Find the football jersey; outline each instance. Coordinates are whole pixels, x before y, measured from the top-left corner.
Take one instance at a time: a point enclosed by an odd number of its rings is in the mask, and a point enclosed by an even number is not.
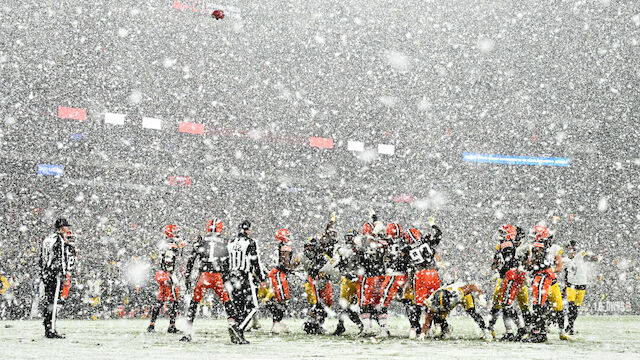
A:
[[[282,243],[278,248],[278,264],[276,267],[279,271],[287,273],[293,271],[292,262],[292,247],[287,243]]]
[[[536,271],[541,271],[554,266],[555,262],[555,257],[558,255],[562,255],[562,248],[555,244],[551,245],[548,245],[542,248],[532,247],[531,253],[533,270]]]
[[[370,276],[378,276],[385,275],[385,252],[384,245],[379,242],[376,238],[369,236],[363,239],[362,246],[360,253],[360,261],[364,269],[365,275]]]
[[[422,241],[411,244],[409,251],[409,255],[411,260],[411,264],[414,268],[419,269],[436,269],[435,250],[428,242]]]
[[[214,234],[204,237],[198,237],[198,241],[194,243],[194,247],[192,256],[196,256],[200,261],[200,272],[208,272],[219,273],[227,271],[228,265],[228,250],[226,246],[226,241],[222,238]]]
[[[409,244],[400,238],[392,238],[388,240],[387,255],[387,264],[386,271],[387,275],[401,275],[407,273],[410,261],[410,248]]]
[[[593,267],[593,261],[586,260],[593,257],[593,253],[584,251],[577,251],[573,259],[565,258],[566,264],[567,278],[567,282],[572,285],[587,285],[588,283],[590,273]]]
[[[516,249],[511,241],[504,241],[500,246],[500,250],[496,253],[496,257],[498,261],[498,271],[502,279],[510,269],[519,267],[519,262],[516,253]]]
[[[179,255],[179,248],[177,244],[172,242],[163,242],[160,248],[161,252],[160,257],[161,262],[160,266],[162,270],[172,273],[174,271],[178,255]]]
[[[337,265],[341,275],[351,279],[356,278],[359,273],[360,267],[357,255],[355,249],[345,245],[337,248],[335,256],[339,258]]]

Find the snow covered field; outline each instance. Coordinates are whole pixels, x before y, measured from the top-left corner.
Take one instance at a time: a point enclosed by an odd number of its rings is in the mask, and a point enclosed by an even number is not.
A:
[[[197,319],[195,325],[197,332],[192,343],[179,342],[180,335],[171,334],[161,331],[151,334],[144,332],[149,321],[143,320],[60,321],[58,325],[59,331],[68,337],[63,340],[51,340],[43,338],[41,321],[7,321],[0,323],[0,343],[3,347],[1,359],[39,359],[43,358],[74,359],[228,359],[252,358],[269,359],[319,358],[345,359],[411,358],[415,359],[440,358],[490,359],[498,356],[502,358],[573,359],[619,359],[640,358],[640,316],[612,316],[608,317],[582,316],[577,320],[577,332],[572,342],[561,342],[553,331],[548,344],[530,344],[493,342],[488,344],[478,339],[475,324],[467,317],[452,317],[453,337],[447,340],[428,340],[423,343],[407,339],[404,331],[406,324],[405,319],[392,319],[390,323],[391,333],[398,336],[376,343],[369,339],[353,337],[355,328],[351,326],[347,337],[319,336],[308,336],[300,331],[302,320],[287,320],[293,333],[281,336],[269,336],[269,320],[262,320],[262,329],[247,334],[250,345],[243,346],[231,345],[228,339],[224,321]],[[158,330],[166,330],[167,319],[160,319],[157,326]],[[335,328],[335,319],[328,322],[329,329]]]

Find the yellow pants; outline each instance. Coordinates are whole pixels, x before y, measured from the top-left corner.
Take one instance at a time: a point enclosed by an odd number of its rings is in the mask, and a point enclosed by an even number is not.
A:
[[[266,288],[259,289],[257,295],[258,299],[265,303],[269,302],[275,295],[272,288],[270,287],[264,287]]]
[[[568,302],[573,303],[577,306],[581,306],[582,303],[584,299],[585,294],[585,290],[576,290],[576,289],[572,287],[568,287],[566,288],[567,300]]]
[[[527,286],[523,284],[518,293],[516,299],[517,304],[522,311],[529,311],[529,303],[528,290]],[[502,301],[501,292],[502,279],[498,279],[494,290],[493,299],[493,309],[500,309]]]
[[[551,304],[555,312],[556,311],[562,311],[563,309],[563,304],[562,297],[559,285],[560,284],[556,283],[552,285],[551,285],[549,289],[549,293],[547,299]]]
[[[340,290],[340,298],[346,300],[350,304],[357,304],[358,302],[357,293],[358,295],[357,288],[357,282],[352,281],[345,277],[342,277],[341,285]]]

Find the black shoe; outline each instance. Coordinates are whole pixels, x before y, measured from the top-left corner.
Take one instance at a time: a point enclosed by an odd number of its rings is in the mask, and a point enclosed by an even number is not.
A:
[[[527,333],[525,328],[519,328],[517,332],[512,341],[522,341],[522,340]]]
[[[191,342],[192,340],[191,336],[189,335],[185,335],[178,341],[185,342]]]
[[[170,325],[167,331],[169,333],[177,333],[181,332],[174,326],[176,325]]]
[[[566,332],[567,334],[572,336],[573,334],[574,336],[574,329],[572,327],[568,326],[567,327],[565,330],[565,334]]]
[[[62,335],[54,331],[55,332],[49,332],[45,333],[45,337],[47,338],[54,339],[65,339],[65,336]]]
[[[514,341],[516,337],[514,334],[508,333],[504,333],[500,340],[501,341]]]
[[[343,323],[339,323],[336,329],[333,334],[333,335],[338,336],[342,335],[346,330]]]
[[[537,333],[539,334],[533,333],[532,333],[528,339],[524,340],[525,342],[538,343],[542,343],[547,342],[547,335],[545,334]]]
[[[154,332],[155,332],[155,330],[154,325],[149,325],[147,328],[147,332],[151,333]]]
[[[238,332],[233,328],[237,328],[236,325],[232,325],[234,326],[229,326],[228,330],[231,342],[234,344],[238,344],[239,342]]]
[[[250,342],[244,338],[244,332],[241,328],[238,334],[238,344],[242,345],[246,344],[250,344]]]

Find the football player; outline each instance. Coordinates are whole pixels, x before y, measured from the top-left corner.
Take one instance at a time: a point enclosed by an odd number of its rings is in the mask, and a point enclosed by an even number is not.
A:
[[[525,324],[529,324],[529,311],[527,287],[525,281],[526,277],[523,266],[529,253],[521,244],[524,231],[519,227],[508,224],[500,227],[496,235],[496,240],[500,242],[496,247],[496,252],[493,259],[492,270],[497,271],[498,279],[493,295],[493,302],[488,327],[495,339],[494,326],[501,309],[503,313],[503,319],[506,330],[502,340],[521,340],[527,333]],[[522,324],[516,311],[511,305],[515,299],[525,319],[524,324]],[[514,334],[514,325],[517,325],[517,334]]]
[[[436,262],[442,262],[440,255],[435,250],[436,242],[440,242],[441,233],[438,227],[434,224],[437,236],[432,237],[428,236],[423,239],[420,231],[414,228],[408,229],[404,236],[408,244],[410,244],[409,254],[413,271],[413,279],[414,309],[409,308],[409,320],[411,325],[410,338],[415,338],[420,331],[419,321],[422,310],[427,306],[426,302],[430,295],[436,291],[440,286],[440,278],[438,274]]]
[[[178,227],[174,224],[164,227],[165,241],[160,244],[160,269],[156,273],[155,278],[159,285],[159,289],[157,302],[153,307],[151,311],[151,320],[147,330],[149,332],[155,332],[155,322],[163,304],[167,301],[171,303],[169,306],[169,314],[170,324],[168,330],[169,333],[178,333],[175,323],[179,299],[179,290],[177,277],[174,270],[176,265],[177,259],[184,244],[179,238]]]
[[[359,306],[361,310],[361,317],[364,327],[363,336],[373,336],[372,321],[376,320],[379,326],[381,336],[389,336],[388,331],[386,328],[386,317],[378,312],[378,305],[380,304],[382,296],[382,285],[385,279],[385,253],[387,244],[385,238],[385,227],[381,221],[376,221],[370,235],[363,236],[361,250],[359,253],[359,260],[364,270],[364,274],[359,277],[358,291],[359,301]],[[370,223],[365,223],[363,227],[363,233],[369,233]]]
[[[206,228],[207,235],[197,237],[193,245],[193,249],[186,266],[186,285],[187,291],[191,286],[191,273],[196,261],[199,260],[199,275],[190,304],[187,316],[187,325],[186,334],[179,340],[184,341],[191,341],[193,324],[199,304],[209,289],[213,290],[225,308],[229,328],[229,332],[232,343],[242,343],[246,342],[237,326],[236,318],[237,316],[235,306],[231,301],[225,285],[225,281],[229,273],[229,259],[226,241],[221,237],[223,230],[223,222],[215,217],[208,221]]]
[[[562,269],[562,248],[552,242],[553,238],[547,227],[540,225],[536,225],[531,232],[534,240],[528,265],[534,277],[532,287],[532,304],[533,310],[532,319],[532,328],[529,341],[534,342],[547,342],[547,329],[546,320],[549,316],[552,309],[557,321],[560,331],[560,340],[568,340],[569,338],[565,331],[564,324],[563,305],[561,293],[557,279],[557,275]]]
[[[459,304],[463,304],[467,312],[477,316],[472,316],[483,332],[485,341],[491,341],[492,337],[481,318],[475,311],[473,295],[475,294],[480,304],[485,302],[481,291],[476,284],[459,285],[453,284],[453,285],[441,287],[431,294],[425,301],[428,309],[425,321],[419,338],[423,341],[430,328],[432,320],[436,323],[441,322],[442,336],[446,337],[449,331],[449,329],[446,318],[451,311]]]
[[[289,332],[288,327],[282,321],[288,303],[291,297],[290,294],[289,283],[287,277],[297,266],[299,262],[293,255],[291,240],[291,235],[288,229],[284,228],[279,230],[275,233],[275,238],[278,243],[278,264],[268,273],[268,279],[271,291],[265,296],[267,307],[272,314],[273,323],[271,332],[277,334]]]
[[[343,313],[338,317],[338,324],[333,334],[338,336],[343,334],[346,330],[344,325],[345,317],[348,317],[359,329],[359,335],[363,330],[363,325],[360,318],[358,302],[358,275],[361,268],[357,256],[361,242],[361,238],[358,235],[356,230],[350,230],[345,236],[345,244],[337,248],[335,257],[338,257],[337,266],[342,277],[341,280],[339,305]]]
[[[569,335],[573,335],[575,321],[578,315],[578,311],[583,301],[585,295],[589,272],[592,263],[599,261],[599,257],[591,252],[580,249],[580,248],[575,240],[571,240],[567,247],[566,270],[566,296],[569,308],[568,311],[568,324],[565,332]]]
[[[398,292],[404,290],[408,277],[408,270],[410,259],[409,251],[410,247],[409,242],[404,239],[404,234],[399,223],[389,223],[386,228],[387,253],[386,264],[386,275],[381,287],[382,297],[378,318],[383,320],[387,318],[388,314],[388,308]],[[388,336],[388,331],[380,334],[383,336]]]
[[[307,295],[307,301],[310,306],[308,313],[307,319],[303,325],[303,330],[309,334],[320,334],[324,333],[323,324],[327,316],[327,312],[324,307],[330,308],[333,303],[333,296],[330,277],[325,271],[328,261],[332,258],[324,252],[324,248],[315,237],[309,237],[304,248],[304,265],[307,275],[307,280],[305,284],[305,291]]]

